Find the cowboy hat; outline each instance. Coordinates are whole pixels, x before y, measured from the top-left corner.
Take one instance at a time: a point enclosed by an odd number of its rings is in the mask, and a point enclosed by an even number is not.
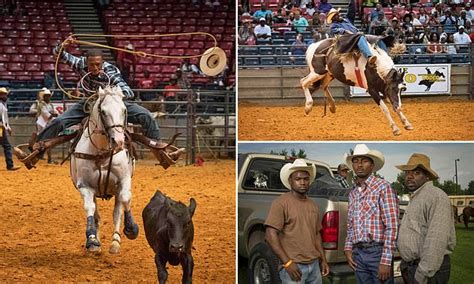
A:
[[[10,92],[6,89],[8,88],[2,87],[0,89],[0,93],[4,93],[7,94]]]
[[[334,15],[340,12],[340,8],[337,9],[331,8],[332,9],[328,12],[326,20],[328,24],[332,23],[332,19]]]
[[[135,49],[134,48],[132,44],[130,43],[126,45],[125,48],[131,50]]]
[[[211,47],[205,51],[200,60],[200,68],[202,72],[208,76],[216,76],[224,70],[226,66],[227,60],[225,52],[221,48],[217,47]]]
[[[361,157],[361,156],[370,158],[373,161],[374,165],[373,172],[375,172],[379,170],[383,167],[384,163],[384,157],[382,153],[380,151],[376,150],[371,150],[364,144],[357,144],[354,149],[353,155],[351,155],[347,156],[346,160],[346,164],[350,166],[352,169],[352,159],[356,157]]]
[[[439,177],[435,171],[431,169],[430,164],[430,158],[427,156],[423,154],[419,153],[416,153],[412,154],[408,161],[406,165],[398,165],[395,167],[403,171],[408,171],[413,170],[419,167],[426,171],[431,181],[432,180],[436,179]]]
[[[338,165],[337,170],[339,171],[346,170],[350,170],[349,167],[344,163],[342,163]]]
[[[47,95],[51,96],[52,94],[50,90],[48,88],[44,87],[38,92],[38,97],[41,99],[43,99],[45,95]]]
[[[291,174],[297,171],[304,171],[309,173],[310,177],[309,183],[312,184],[316,177],[316,168],[314,164],[308,165],[306,163],[304,159],[297,159],[292,163],[288,163],[283,166],[280,171],[280,178],[283,184],[286,188],[291,190],[291,186],[289,182],[289,178]]]

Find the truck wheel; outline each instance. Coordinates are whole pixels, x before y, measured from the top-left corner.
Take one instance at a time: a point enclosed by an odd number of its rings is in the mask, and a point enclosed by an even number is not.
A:
[[[267,243],[261,242],[254,246],[250,253],[249,264],[249,283],[252,284],[275,283],[281,283],[278,273],[279,260],[273,252]]]

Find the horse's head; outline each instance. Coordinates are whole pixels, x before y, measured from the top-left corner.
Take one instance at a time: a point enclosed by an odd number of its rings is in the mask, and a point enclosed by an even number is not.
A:
[[[194,213],[196,206],[196,201],[191,197],[190,202],[189,208],[181,202],[177,202],[167,198],[165,201],[165,205],[167,209],[167,223],[169,242],[169,251],[173,253],[184,253],[191,248],[186,248],[187,240],[192,239],[194,234],[194,229],[192,221],[192,217]]]
[[[401,110],[401,92],[406,91],[406,84],[404,83],[404,79],[405,71],[400,72],[393,68],[388,74],[385,80],[385,88],[384,93],[389,99],[392,105],[395,112]]]
[[[124,149],[125,139],[124,131],[126,126],[126,120],[127,114],[126,107],[123,101],[124,95],[119,87],[115,86],[116,87],[106,87],[105,89],[99,88],[98,94],[99,96],[97,108],[99,119],[108,138],[112,149],[118,150],[119,149]]]

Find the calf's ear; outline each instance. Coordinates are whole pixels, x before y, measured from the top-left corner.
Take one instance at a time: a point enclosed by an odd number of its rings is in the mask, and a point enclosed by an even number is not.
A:
[[[189,211],[191,216],[192,217],[195,211],[197,205],[195,200],[194,198],[190,198],[190,204],[188,208]]]

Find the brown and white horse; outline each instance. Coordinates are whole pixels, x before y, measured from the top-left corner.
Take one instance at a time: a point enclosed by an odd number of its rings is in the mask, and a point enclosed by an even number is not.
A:
[[[327,100],[330,104],[330,112],[335,113],[335,102],[329,90],[329,84],[334,78],[347,85],[359,87],[365,89],[375,101],[386,117],[394,135],[400,135],[401,131],[397,126],[391,116],[389,110],[384,101],[387,96],[390,101],[394,111],[398,114],[406,130],[412,130],[413,126],[411,124],[402,112],[402,105],[400,96],[402,91],[406,90],[406,86],[403,81],[404,73],[399,72],[395,69],[393,61],[389,55],[382,49],[377,46],[371,45],[370,48],[372,52],[377,58],[374,66],[368,66],[366,58],[355,54],[350,56],[337,54],[334,50],[335,38],[330,38],[311,44],[306,51],[306,61],[311,73],[300,80],[306,98],[305,107],[305,113],[308,114],[312,111],[313,100],[311,94],[321,87]]]

